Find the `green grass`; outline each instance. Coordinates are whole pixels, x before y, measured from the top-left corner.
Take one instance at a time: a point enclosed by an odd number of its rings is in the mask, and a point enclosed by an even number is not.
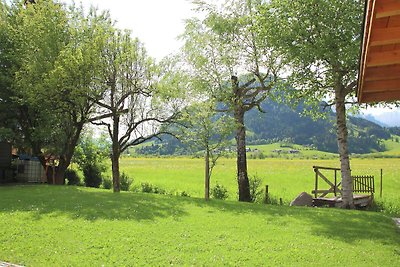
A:
[[[0,260],[31,266],[165,266],[169,265],[192,266],[400,266],[400,232],[390,218],[380,213],[331,209],[300,208],[242,203],[234,201],[211,201],[207,203],[200,199],[135,193],[114,194],[106,190],[56,186],[5,186],[0,188]]]
[[[185,191],[194,197],[202,197],[204,193],[204,163],[202,159],[179,158],[122,158],[121,163],[121,169],[134,179],[136,186],[143,182],[151,183],[172,193]],[[314,174],[312,166],[339,167],[339,160],[315,160],[293,159],[289,160],[280,158],[269,159],[262,159],[248,160],[248,168],[250,176],[256,175],[263,180],[263,187],[268,183],[270,194],[277,199],[282,198],[285,203],[289,202],[300,193],[304,191],[310,193],[314,186]],[[400,176],[399,159],[351,159],[351,166],[353,175],[375,175],[376,199],[379,205],[392,214],[400,216]],[[237,199],[236,165],[235,159],[227,159],[223,158],[218,161],[211,179],[212,187],[217,182],[227,187],[230,201]],[[379,198],[380,178],[380,172],[383,168],[383,198]]]

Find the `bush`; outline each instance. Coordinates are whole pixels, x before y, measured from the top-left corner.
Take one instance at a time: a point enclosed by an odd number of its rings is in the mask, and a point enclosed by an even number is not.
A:
[[[211,187],[211,194],[213,198],[217,199],[226,200],[224,199],[228,198],[228,191],[224,186],[217,183],[212,189]]]
[[[149,183],[145,182],[143,183],[141,183],[141,192],[148,193],[153,193],[153,185]]]
[[[64,178],[68,180],[68,185],[79,185],[81,184],[81,180],[79,176],[75,170],[71,169],[68,169],[65,171]]]
[[[89,187],[93,187],[98,188],[102,182],[102,166],[96,164],[94,165],[87,165],[83,166],[84,181],[86,186]]]
[[[254,176],[250,177],[249,182],[250,191],[251,201],[254,202],[258,201],[262,198],[263,192],[262,187],[261,189],[262,182],[261,178],[260,178],[256,175],[252,175]]]
[[[103,177],[102,188],[107,189],[111,189],[113,185],[112,178],[106,177],[108,178],[104,178]]]
[[[122,172],[120,176],[120,190],[123,191],[129,191],[129,189],[131,185],[133,182],[134,181],[130,178],[129,177],[126,173]]]
[[[182,191],[180,194],[180,196],[185,197],[190,197],[190,194],[185,191]]]

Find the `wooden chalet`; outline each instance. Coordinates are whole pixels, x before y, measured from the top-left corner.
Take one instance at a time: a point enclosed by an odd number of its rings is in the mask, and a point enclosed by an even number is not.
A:
[[[357,95],[359,103],[365,103],[385,101],[388,102],[400,100],[400,0],[366,0],[362,48],[360,60],[360,64]]]

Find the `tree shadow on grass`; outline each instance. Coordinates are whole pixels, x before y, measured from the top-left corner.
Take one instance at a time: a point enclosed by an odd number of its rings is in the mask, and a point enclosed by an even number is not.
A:
[[[400,245],[400,230],[396,227],[391,218],[381,213],[366,211],[345,210],[334,208],[324,208],[294,207],[271,205],[233,202],[212,200],[208,202],[197,200],[196,204],[201,207],[212,207],[222,212],[232,212],[239,216],[245,216],[249,214],[263,214],[268,221],[275,222],[279,225],[303,228],[305,224],[309,229],[312,235],[326,238],[328,240],[337,240],[351,244],[361,240],[370,240],[377,241],[385,245]]]
[[[118,194],[114,194],[107,190],[96,190],[79,187],[69,186],[15,186],[13,187],[0,187],[0,212],[9,212],[28,211],[32,212],[32,219],[40,219],[43,215],[52,215],[50,214],[67,216],[72,219],[83,219],[91,221],[102,219],[107,220],[134,220],[138,221],[147,220],[154,220],[158,218],[171,217],[178,217],[186,215],[179,200],[172,198],[165,199],[165,197],[145,194],[134,194],[122,192]]]
[[[226,212],[242,218],[253,215],[262,216],[269,223],[286,227],[298,227],[303,230],[304,226],[309,227],[309,232],[313,235],[325,238],[349,243],[353,243],[359,240],[371,240],[386,245],[398,246],[400,242],[400,232],[389,217],[375,212],[355,211],[335,209],[277,206],[212,200],[207,202],[202,199],[165,196],[150,194],[138,194],[126,193],[114,194],[109,191],[77,187],[55,186],[11,186],[9,187],[0,187],[0,213],[8,213],[29,211],[32,215],[31,219],[39,219],[43,216],[66,216],[72,219],[83,219],[91,221],[100,220],[123,220],[152,221],[162,218],[172,217],[177,220],[185,216],[190,216],[187,206],[194,206],[216,214]],[[260,225],[260,227],[269,227],[269,225]]]

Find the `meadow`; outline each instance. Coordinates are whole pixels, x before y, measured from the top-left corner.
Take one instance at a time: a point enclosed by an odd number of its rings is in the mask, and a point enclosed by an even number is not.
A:
[[[204,197],[204,163],[202,159],[192,158],[121,158],[121,170],[133,178],[135,187],[145,182],[150,183],[171,193],[179,193],[183,191],[193,197]],[[276,199],[282,198],[284,204],[287,204],[300,193],[304,191],[310,193],[314,186],[315,177],[312,166],[339,167],[338,159],[323,160],[305,159],[268,158],[264,159],[248,159],[249,177],[256,176],[263,180],[262,186],[268,185],[270,196]],[[374,175],[376,191],[375,199],[379,205],[378,209],[382,209],[394,215],[400,215],[400,158],[381,158],[377,159],[365,158],[356,158],[351,160],[352,175]],[[217,163],[211,178],[211,187],[218,183],[228,188],[229,200],[237,200],[236,162],[234,158],[221,158]],[[383,170],[382,199],[379,195],[381,168]]]
[[[108,190],[69,186],[24,185],[26,186],[0,186],[0,260],[28,266],[165,266],[169,265],[190,266],[400,266],[400,232],[390,217],[382,213],[334,209],[293,207],[212,200],[206,203],[203,199],[151,194],[126,192],[115,194]]]

